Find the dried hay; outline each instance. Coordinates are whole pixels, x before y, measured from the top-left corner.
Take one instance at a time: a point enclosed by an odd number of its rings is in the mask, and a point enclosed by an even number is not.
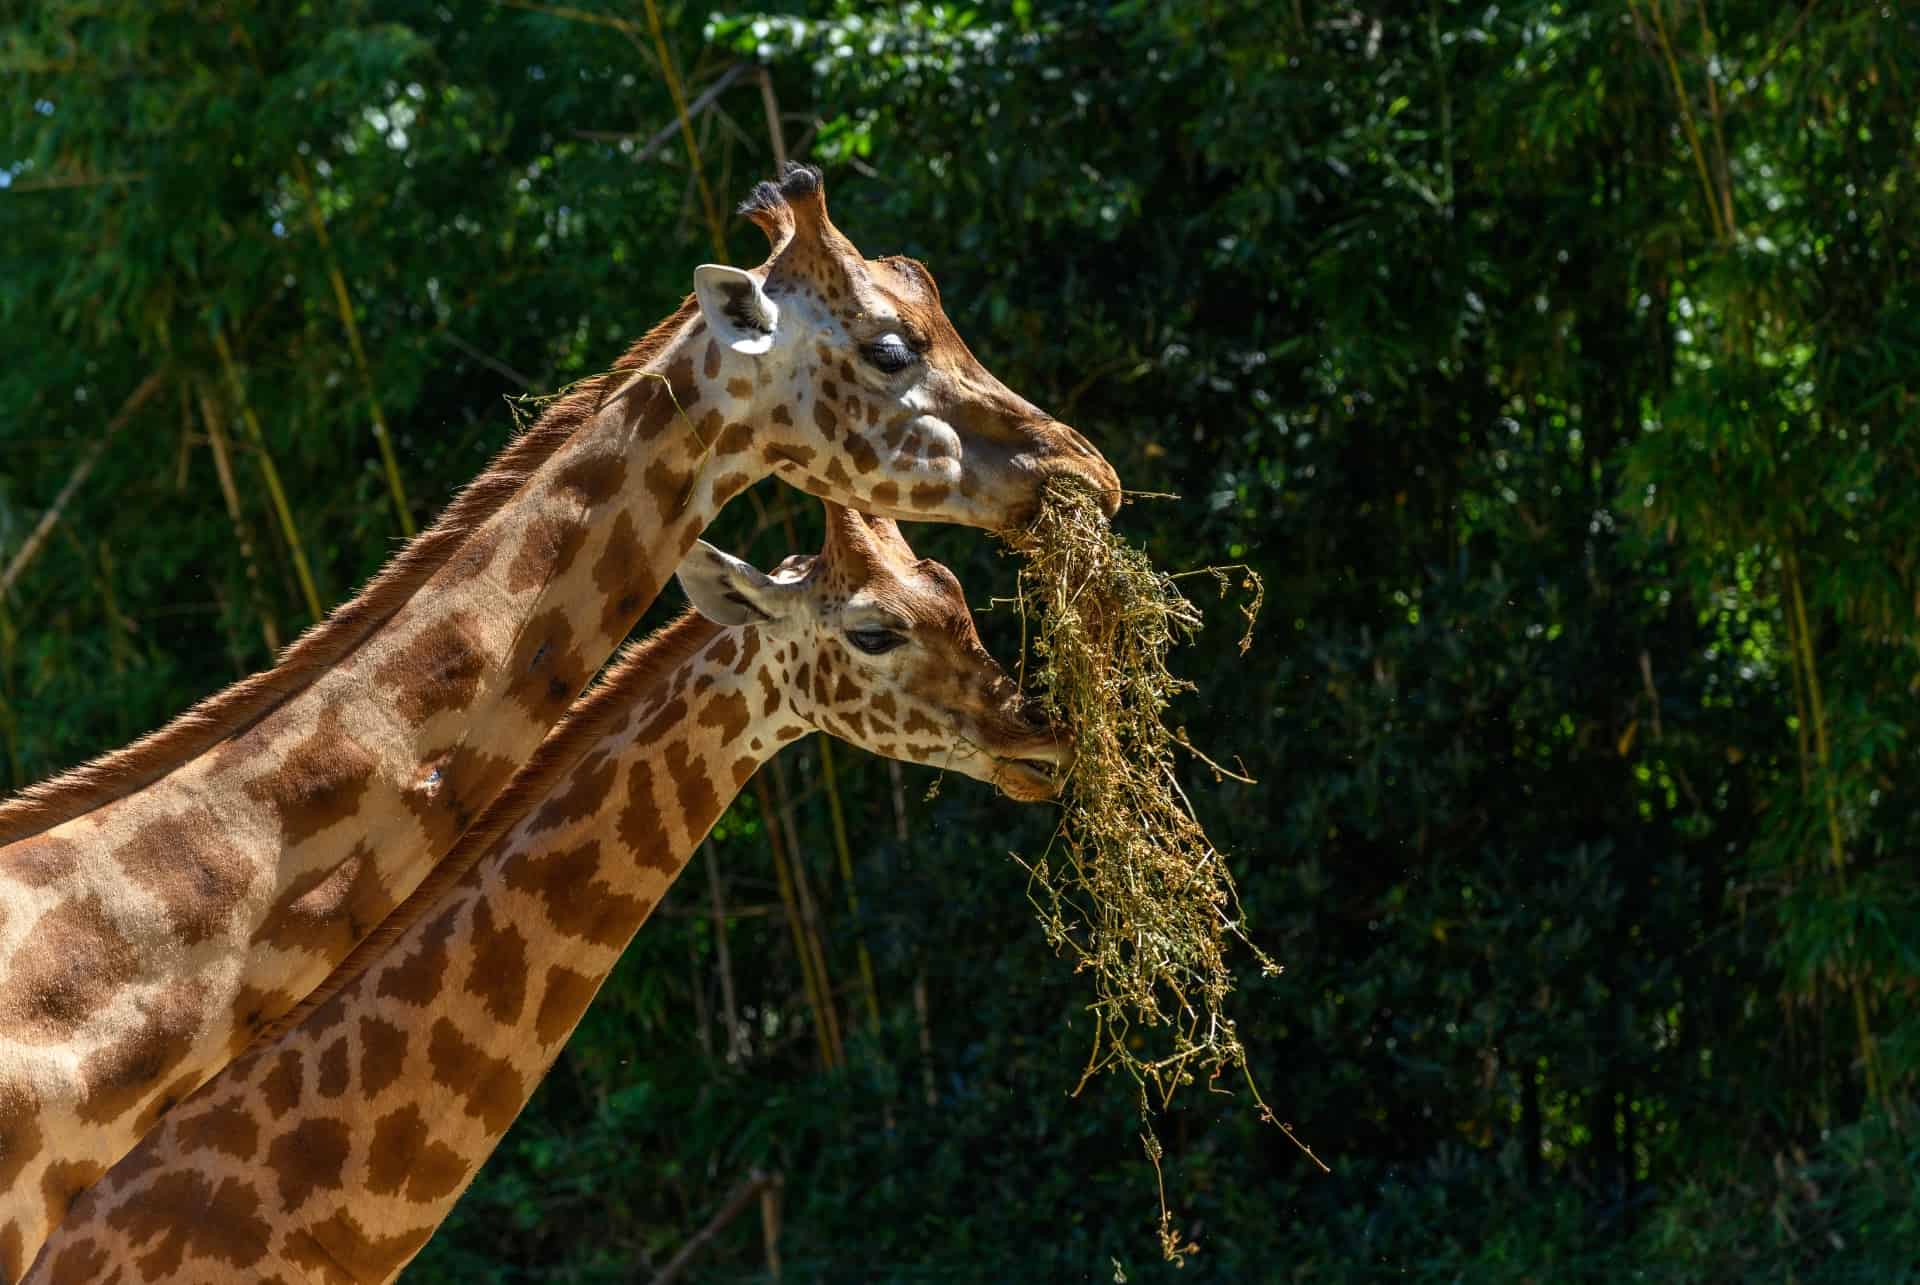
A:
[[[1034,523],[1001,538],[1023,560],[1016,603],[1038,667],[1026,675],[1050,716],[1074,735],[1076,755],[1065,784],[1063,820],[1046,852],[1031,862],[1015,856],[1030,873],[1029,895],[1051,946],[1093,979],[1094,1043],[1075,1095],[1097,1074],[1116,1071],[1133,1079],[1146,1132],[1141,1137],[1161,1186],[1159,1236],[1165,1256],[1176,1263],[1196,1249],[1174,1227],[1160,1173],[1161,1148],[1149,1118],[1203,1071],[1211,1088],[1229,1068],[1243,1077],[1261,1119],[1276,1125],[1312,1156],[1260,1097],[1226,1004],[1235,984],[1227,953],[1236,940],[1268,976],[1281,967],[1248,939],[1234,878],[1197,821],[1175,771],[1178,750],[1192,755],[1221,778],[1250,779],[1209,759],[1162,720],[1171,698],[1195,685],[1168,672],[1167,652],[1199,629],[1202,616],[1167,574],[1112,533],[1088,489],[1071,478],[1050,483]],[[1251,568],[1208,568],[1225,594],[1235,580],[1251,594],[1240,651],[1245,655],[1264,590]]]

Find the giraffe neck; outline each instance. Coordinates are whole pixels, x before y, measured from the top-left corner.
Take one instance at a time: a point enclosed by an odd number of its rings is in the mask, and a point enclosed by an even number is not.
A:
[[[750,428],[723,425],[726,409],[744,410],[710,372],[725,373],[690,307],[650,363],[665,376],[622,371],[605,377],[571,431],[525,475],[492,482],[512,492],[457,539],[437,530],[447,552],[434,571],[327,665],[286,678],[286,689],[209,749],[133,790],[0,850],[0,1262],[0,1280],[13,1280],[69,1203],[182,1098],[331,972],[362,937],[415,888],[527,758],[650,603],[719,506],[763,471],[739,467]]]
[[[789,681],[798,650],[688,615],[638,647],[551,737],[525,776],[535,788],[520,799],[521,781],[495,807],[509,817],[459,878],[363,971],[279,1037],[254,1047],[178,1109],[81,1200],[42,1254],[31,1280],[96,1279],[119,1265],[133,1281],[213,1279],[289,1266],[320,1280],[390,1280],[430,1238],[539,1083],[623,950],[727,804],[761,763],[812,723]]]

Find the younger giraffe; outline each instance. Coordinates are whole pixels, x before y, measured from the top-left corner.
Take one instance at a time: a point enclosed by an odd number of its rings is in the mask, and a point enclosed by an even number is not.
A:
[[[868,511],[997,528],[1031,513],[1047,475],[1075,473],[1117,506],[1117,478],[1080,436],[1009,391],[974,359],[946,320],[930,275],[910,259],[865,260],[828,219],[819,171],[792,166],[779,184],[761,184],[742,211],[769,235],[773,253],[755,272],[710,265],[695,270],[693,295],[609,372],[564,397],[354,600],[293,646],[274,670],[241,683],[136,744],[0,807],[0,1025],[0,1281],[14,1281],[73,1200],[175,1104],[320,982],[422,880],[528,756],[631,627],[722,504],[766,473]]]
[[[1053,796],[1064,749],[981,645],[958,582],[944,566],[916,559],[890,521],[830,507],[824,552],[787,560],[770,576],[702,544],[679,573],[696,608],[628,653],[605,682],[577,706],[442,868],[464,871],[446,888],[424,885],[407,904],[343,968],[344,984],[275,1038],[254,1047],[178,1109],[82,1198],[45,1248],[28,1280],[54,1283],[255,1280],[358,1282],[391,1280],[430,1238],[547,1071],[614,963],[735,793],[779,747],[816,728],[894,758],[954,767],[1029,801]]]

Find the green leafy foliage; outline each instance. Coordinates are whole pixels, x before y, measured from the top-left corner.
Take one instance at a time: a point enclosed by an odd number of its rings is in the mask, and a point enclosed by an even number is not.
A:
[[[960,332],[1004,381],[1094,437],[1143,498],[1118,521],[1166,570],[1245,560],[1269,589],[1252,657],[1241,663],[1231,603],[1171,663],[1200,687],[1170,712],[1209,755],[1241,757],[1261,785],[1185,782],[1207,832],[1231,855],[1254,939],[1286,967],[1235,992],[1239,1036],[1273,1107],[1335,1170],[1326,1178],[1239,1098],[1197,1094],[1156,1125],[1180,1228],[1201,1246],[1181,1280],[1913,1280],[1920,813],[1909,727],[1920,682],[1915,149],[1920,30],[1902,5],[1671,1],[1335,6],[1297,0],[864,6],[792,2],[757,12],[663,14],[690,96],[739,58],[767,63],[788,149],[828,166],[835,219],[865,250],[926,259]],[[346,283],[419,522],[505,440],[504,394],[548,390],[602,366],[681,297],[708,244],[686,151],[658,68],[642,17],[594,4],[207,6],[45,0],[1,26],[0,253],[0,567],[15,554],[133,387],[159,369],[165,390],[120,428],[0,607],[0,783],[19,785],[127,739],[269,659],[263,619],[287,638],[308,615],[259,464],[273,457],[323,602],[339,601],[389,555],[399,532],[331,279]],[[627,1280],[667,1261],[753,1166],[782,1172],[786,1280],[1158,1280],[1155,1194],[1125,1092],[1071,1089],[1092,1036],[1084,984],[1047,950],[1008,852],[1041,850],[1053,818],[955,782],[840,756],[862,914],[844,909],[816,750],[801,746],[787,770],[849,1046],[845,1066],[823,1073],[757,806],[744,799],[715,836],[737,1027],[724,1030],[717,924],[700,860],[638,939],[556,1070],[411,1277],[422,1281]],[[704,175],[723,204],[773,168],[761,93],[746,74],[696,115]],[[1014,571],[973,533],[926,528],[910,538],[957,570],[984,609]],[[764,1279],[753,1212],[716,1238],[692,1279]],[[712,538],[765,561],[789,551],[742,500]],[[230,446],[248,558],[219,488],[206,405]],[[228,339],[263,438],[249,440],[214,335]],[[882,1022],[861,1019],[855,940],[874,957]],[[989,646],[1011,660],[1020,631],[1006,609],[983,612]],[[732,221],[734,261],[758,259],[758,233]]]

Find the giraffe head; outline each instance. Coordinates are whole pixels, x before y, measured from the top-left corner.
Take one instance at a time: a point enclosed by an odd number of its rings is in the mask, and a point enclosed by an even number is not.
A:
[[[1045,480],[1060,473],[1078,477],[1096,492],[1109,516],[1119,506],[1119,481],[1112,467],[1081,435],[1008,389],[972,355],[947,318],[932,276],[920,262],[897,256],[868,261],[829,220],[821,174],[814,168],[790,164],[780,183],[762,182],[740,209],[767,234],[773,248],[765,263],[751,272],[710,263],[695,270],[695,296],[705,324],[730,363],[752,372],[726,384],[756,404],[735,414],[771,426],[761,456],[782,478],[816,495],[880,515],[1001,529],[1022,524],[1034,514]]]
[[[780,689],[788,712],[803,723],[881,755],[958,771],[995,785],[1018,800],[1037,801],[1057,795],[1070,754],[1066,744],[981,644],[960,583],[947,567],[915,556],[892,521],[827,504],[827,537],[821,554],[790,556],[768,574],[701,541],[681,566],[678,576],[696,610],[719,625],[756,627],[763,641],[769,698]]]

